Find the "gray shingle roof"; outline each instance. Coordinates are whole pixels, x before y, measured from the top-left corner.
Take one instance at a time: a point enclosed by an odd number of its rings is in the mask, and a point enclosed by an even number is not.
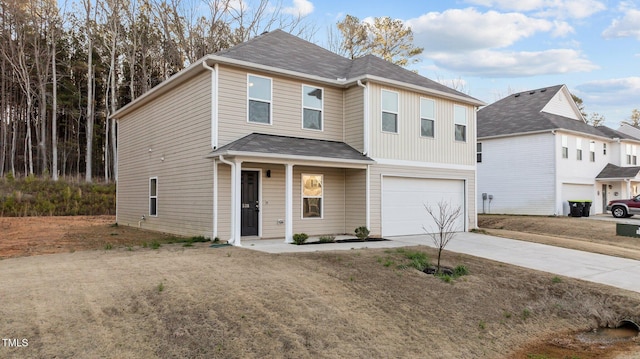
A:
[[[522,92],[508,96],[479,110],[477,114],[478,138],[558,129],[562,129],[604,137],[609,137],[598,129],[583,122],[569,118],[544,112],[540,112],[553,97],[561,90],[564,85],[557,85],[551,87]]]
[[[633,136],[618,131],[605,126],[597,126],[596,128],[601,132],[605,134],[608,137],[612,139],[616,138],[634,140],[639,140]]]
[[[623,178],[635,178],[640,171],[640,167],[621,167],[610,163],[605,166],[605,168],[595,177],[599,179],[616,178],[616,179]]]
[[[215,56],[224,57],[320,77],[330,80],[344,79],[348,80],[353,79],[366,75],[371,75],[431,89],[462,97],[479,102],[479,100],[384,60],[373,55],[369,55],[352,60],[339,55],[281,30],[275,30],[256,37],[229,49],[218,52]]]
[[[230,153],[261,154],[275,155],[296,156],[315,158],[324,158],[328,160],[367,161],[374,163],[374,161],[357,150],[343,142],[293,137],[266,134],[252,133],[237,140],[223,146],[211,152],[210,156],[222,155]]]

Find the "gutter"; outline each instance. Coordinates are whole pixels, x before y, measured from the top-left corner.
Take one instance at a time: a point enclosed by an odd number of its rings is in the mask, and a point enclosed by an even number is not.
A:
[[[211,148],[215,150],[218,145],[218,82],[218,63],[214,63],[214,67],[209,66],[206,61],[202,62],[203,67],[210,71],[211,71]]]
[[[357,84],[364,89],[363,101],[364,111],[363,137],[363,155],[367,155],[369,152],[369,134],[370,128],[369,130],[370,125],[369,102],[369,90],[368,86],[363,84],[361,80],[357,80]]]

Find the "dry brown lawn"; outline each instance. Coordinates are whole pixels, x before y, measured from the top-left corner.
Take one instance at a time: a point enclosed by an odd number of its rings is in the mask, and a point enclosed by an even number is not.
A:
[[[640,343],[634,341],[618,346],[587,345],[572,339],[574,332],[616,324],[623,319],[640,320],[640,294],[511,266],[464,255],[444,253],[445,266],[465,265],[471,273],[450,283],[402,265],[408,263],[405,251],[421,251],[434,257],[434,251],[426,246],[400,250],[361,250],[273,255],[235,247],[209,248],[205,242],[190,247],[166,244],[156,250],[122,242],[106,251],[103,244],[114,237],[124,238],[130,229],[116,227],[123,232],[94,241],[95,249],[84,251],[59,248],[56,254],[0,259],[0,337],[28,340],[28,346],[10,348],[0,345],[0,358],[267,358],[564,358],[567,352],[575,358],[631,358],[640,355]],[[112,233],[108,217],[104,223],[90,227],[90,237],[101,231]],[[82,230],[67,227],[66,238],[73,232],[73,242],[82,242]],[[151,239],[158,234],[131,230]],[[12,242],[3,229],[0,242]],[[0,217],[0,222],[14,228],[14,222]]]

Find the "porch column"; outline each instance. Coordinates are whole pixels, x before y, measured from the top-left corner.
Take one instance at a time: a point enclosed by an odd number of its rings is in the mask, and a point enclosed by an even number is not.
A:
[[[371,229],[371,221],[370,216],[371,218],[370,209],[370,165],[367,165],[366,171],[366,175],[365,190],[366,191],[365,198],[365,224],[368,229]]]
[[[287,163],[285,166],[285,243],[293,243],[293,219],[292,210],[293,202],[292,198],[293,188],[293,164]]]
[[[232,177],[233,184],[232,199],[232,207],[233,211],[232,218],[232,231],[233,245],[237,246],[241,246],[241,185],[242,161],[236,160],[235,159],[234,174]]]
[[[626,194],[627,194],[625,198],[630,198],[632,197],[631,188],[631,181],[629,179],[625,179],[626,187]]]

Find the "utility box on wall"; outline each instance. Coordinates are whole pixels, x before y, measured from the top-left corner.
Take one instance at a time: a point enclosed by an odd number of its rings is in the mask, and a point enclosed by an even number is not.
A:
[[[633,237],[640,238],[640,225],[617,223],[616,228],[616,235],[621,236]]]

